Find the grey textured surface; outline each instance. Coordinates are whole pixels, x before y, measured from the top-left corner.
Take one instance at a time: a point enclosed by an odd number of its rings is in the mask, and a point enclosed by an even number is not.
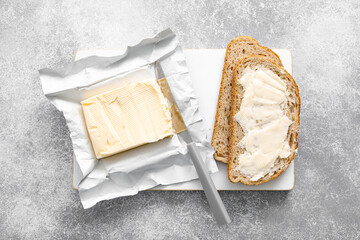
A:
[[[0,1],[0,106],[1,112],[0,127],[0,239],[65,239],[231,239],[249,238],[254,239],[270,238],[293,239],[343,238],[360,239],[360,136],[360,50],[358,45],[360,36],[360,6],[357,0],[343,2],[327,1],[240,1],[220,1],[216,2],[196,1],[163,1],[155,3],[139,1],[17,1]],[[295,161],[295,189],[289,192],[221,192],[222,198],[233,220],[230,225],[218,227],[213,220],[203,192],[144,192],[132,197],[121,198],[101,203],[91,209],[83,210],[77,193],[71,188],[72,148],[64,117],[43,97],[37,70],[45,67],[58,68],[72,61],[75,51],[80,48],[116,48],[152,35],[167,27],[176,32],[184,48],[224,48],[231,39],[239,35],[249,35],[259,40],[261,44],[275,48],[288,48],[293,50],[293,75],[299,86],[302,99],[300,145]]]

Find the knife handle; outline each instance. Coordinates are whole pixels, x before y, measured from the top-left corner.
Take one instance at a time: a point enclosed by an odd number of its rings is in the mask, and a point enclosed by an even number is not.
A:
[[[199,177],[201,183],[208,201],[217,223],[220,225],[227,224],[231,222],[230,218],[226,209],[213,182],[206,167],[196,146],[194,142],[192,142],[187,145],[191,157]]]

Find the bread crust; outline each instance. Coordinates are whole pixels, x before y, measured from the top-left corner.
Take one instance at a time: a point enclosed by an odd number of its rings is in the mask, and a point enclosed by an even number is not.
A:
[[[269,181],[275,179],[283,173],[288,167],[293,160],[297,151],[298,145],[298,138],[300,119],[300,106],[301,104],[298,86],[292,77],[283,67],[278,65],[269,59],[265,57],[257,55],[252,55],[243,58],[236,64],[233,82],[233,99],[232,103],[231,124],[230,147],[230,154],[228,168],[228,176],[230,181],[234,183],[240,182],[246,185],[258,185]],[[287,89],[291,88],[295,95],[294,108],[295,112],[295,120],[289,128],[288,135],[289,141],[293,140],[293,147],[291,148],[292,152],[290,156],[286,158],[283,165],[276,169],[273,175],[267,174],[263,177],[256,181],[251,181],[247,178],[243,176],[238,176],[234,177],[233,170],[235,162],[234,158],[238,157],[234,155],[234,147],[236,148],[234,137],[236,123],[240,129],[242,127],[237,123],[233,119],[236,113],[236,105],[237,103],[235,99],[238,93],[238,87],[237,80],[239,76],[238,70],[243,65],[251,61],[257,61],[272,67],[279,70],[274,74],[280,75],[284,75],[289,82],[286,81]],[[290,131],[292,126],[294,131]],[[240,105],[241,103],[242,95],[240,99]],[[281,160],[279,158],[279,163]]]
[[[226,70],[229,64],[230,52],[231,47],[237,43],[242,43],[255,44],[260,48],[265,51],[275,59],[277,60],[278,65],[282,66],[281,60],[277,54],[270,49],[259,44],[258,41],[251,37],[247,36],[241,36],[235,38],[231,40],[227,47],[225,56],[221,82],[218,99],[217,108],[211,144],[215,151],[213,155],[214,159],[221,162],[228,163],[229,157],[228,152],[229,154],[229,140],[228,142],[229,135],[221,139],[225,142],[224,150],[219,149],[218,145],[216,144],[217,138],[221,138],[217,135],[221,128],[227,128],[227,126],[221,126],[219,123],[219,116],[222,112],[221,106],[222,102],[220,101],[223,97],[223,94],[225,82]],[[230,127],[223,132],[223,134],[230,134]],[[230,107],[233,107],[231,102],[227,105]],[[234,53],[237,55],[243,54],[239,52]],[[230,119],[232,114],[229,114]],[[232,99],[231,95],[229,99]],[[219,135],[221,134],[220,131]]]

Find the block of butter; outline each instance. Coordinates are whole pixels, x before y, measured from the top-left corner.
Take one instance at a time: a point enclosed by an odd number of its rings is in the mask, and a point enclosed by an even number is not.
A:
[[[124,86],[89,98],[81,102],[87,128],[92,144],[95,155],[98,159],[110,156],[135,147],[148,143],[155,142],[166,137],[174,134],[169,103],[163,94],[159,85],[154,78],[149,81],[129,83]]]

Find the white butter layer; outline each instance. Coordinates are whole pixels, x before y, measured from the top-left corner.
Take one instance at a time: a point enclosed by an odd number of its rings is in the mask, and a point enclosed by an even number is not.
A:
[[[239,112],[234,116],[234,120],[240,124],[246,134],[239,143],[238,146],[244,148],[245,152],[238,157],[239,163],[236,169],[240,170],[241,173],[250,178],[251,181],[256,181],[268,173],[274,174],[271,171],[277,158],[287,158],[291,153],[289,145],[286,139],[289,127],[292,122],[285,114],[282,108],[286,106],[288,93],[286,90],[286,85],[279,76],[267,69],[253,69],[247,68],[244,75],[238,80],[245,90]]]
[[[90,137],[95,154],[98,159],[105,157],[148,143],[155,142],[166,137],[174,134],[169,104],[167,100],[162,93],[160,87],[155,79],[147,81],[128,84],[123,87],[94,96],[81,102],[88,132]]]

